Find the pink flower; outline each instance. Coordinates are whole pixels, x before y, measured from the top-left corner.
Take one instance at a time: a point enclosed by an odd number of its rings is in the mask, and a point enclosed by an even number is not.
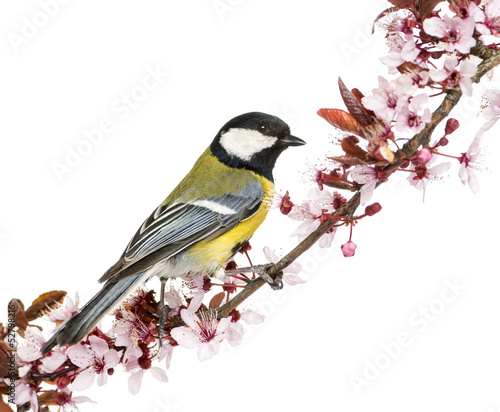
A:
[[[183,326],[172,329],[171,336],[176,340],[178,344],[189,349],[198,348],[198,360],[203,361],[211,358],[218,352],[220,343],[224,337],[225,333],[231,322],[231,318],[224,318],[218,321],[212,312],[202,314],[201,319],[194,313],[190,310],[184,309],[181,312],[181,317],[187,326]]]
[[[443,174],[451,168],[451,163],[447,162],[436,165],[429,167],[430,163],[434,163],[434,159],[438,156],[434,156],[426,166],[427,166],[426,174],[425,178],[418,179],[414,179],[415,175],[414,173],[409,173],[408,180],[410,184],[419,190],[423,192],[423,201],[425,201],[426,188],[427,184],[433,181],[439,180]]]
[[[58,406],[62,406],[62,412],[71,412],[78,411],[77,404],[85,402],[97,403],[93,401],[88,397],[84,396],[79,396],[73,397],[72,394],[73,394],[68,388],[60,389],[60,393],[57,397],[57,402]]]
[[[135,395],[139,392],[142,382],[142,380],[146,372],[144,369],[140,368],[132,373],[129,377],[128,382],[128,386],[129,392]],[[162,369],[158,367],[152,367],[148,369],[153,377],[160,382],[168,382],[168,378],[166,372]]]
[[[473,18],[464,19],[457,17],[452,18],[446,15],[442,19],[439,17],[433,17],[425,19],[423,25],[425,32],[430,35],[441,39],[438,46],[449,52],[452,52],[456,50],[463,54],[468,54],[471,48],[475,46],[476,41],[473,37],[475,26],[475,22]]]
[[[360,191],[360,204],[363,205],[367,203],[371,199],[374,190],[378,181],[378,173],[376,168],[371,166],[365,165],[360,165],[353,168],[353,169],[350,173],[351,178],[356,182],[363,185]]]
[[[123,346],[127,348],[126,351],[125,359],[131,356],[135,357],[139,357],[142,355],[142,351],[138,345],[144,342],[152,340],[152,333],[153,325],[147,325],[145,324],[131,312],[127,310],[121,310],[113,328],[116,334],[116,338],[115,342],[116,346]]]
[[[89,338],[90,347],[80,344],[70,347],[67,351],[67,355],[73,364],[83,369],[72,383],[72,390],[84,390],[90,387],[94,381],[96,373],[98,375],[97,382],[99,386],[103,385],[107,382],[108,370],[117,366],[119,362],[120,358],[117,351],[109,348],[106,341],[92,334]]]
[[[185,280],[188,286],[191,290],[193,294],[192,300],[189,305],[189,309],[194,313],[200,308],[203,300],[205,296],[204,281],[205,276],[201,274],[189,274],[181,278]]]
[[[488,122],[479,130],[482,132],[488,130],[497,122],[500,117],[500,90],[487,90],[486,95],[488,102],[488,106],[484,109],[483,114]]]
[[[301,206],[295,205],[291,212],[287,215],[294,220],[302,220],[304,221],[290,236],[298,236],[299,241],[301,241],[317,228],[325,217],[325,214],[330,214],[334,213],[334,208],[335,196],[326,190],[320,190],[317,186],[308,192],[308,200],[304,201]],[[323,236],[327,236],[326,243],[332,239],[334,235],[334,231],[331,233]]]
[[[341,246],[341,248],[342,252],[345,257],[351,257],[355,255],[355,251],[357,247],[357,246],[354,242],[350,241],[348,241],[348,242]]]
[[[282,280],[289,285],[293,286],[294,285],[306,282],[298,276],[296,276],[302,269],[300,264],[295,261],[290,265],[283,270],[284,275]],[[277,263],[279,259],[275,253],[269,247],[265,246],[263,250],[266,258],[269,262],[273,263]]]
[[[66,296],[62,304],[55,308],[50,311],[47,316],[48,320],[53,322],[58,323],[65,321],[73,316],[78,310],[79,302],[79,298],[78,293],[76,293],[74,302],[70,296],[66,295]]]
[[[14,380],[15,386],[15,394],[14,401],[16,405],[23,405],[29,401],[32,411],[38,411],[38,400],[37,393],[27,380],[25,378]],[[10,379],[5,379],[5,381],[10,387]]]
[[[379,76],[379,88],[374,90],[374,94],[371,96],[367,96],[363,97],[362,102],[363,106],[368,109],[373,111],[378,118],[382,120],[388,125],[394,119],[398,105],[400,101],[407,102],[409,97],[415,89],[411,77],[407,75],[402,75],[394,82],[390,82],[381,76]]]
[[[428,101],[428,96],[425,94],[420,94],[411,98],[411,102],[410,103],[403,101],[398,102],[397,115],[395,126],[396,130],[400,132],[404,132],[419,133],[425,126],[425,124],[431,121],[431,113],[429,109],[426,105]]]
[[[459,62],[458,57],[455,56],[446,58],[443,69],[439,70],[434,70],[430,72],[430,76],[433,81],[438,82],[447,87],[453,87],[459,84],[465,95],[470,96],[472,95],[472,82],[471,78],[477,73],[477,67],[482,60],[475,56],[469,56],[469,58],[460,62],[460,68],[458,68]]]
[[[475,3],[471,2],[470,9],[474,9],[480,17],[478,20],[479,22],[476,24],[476,28],[481,34],[498,36],[500,32],[500,0],[491,0],[485,5],[484,13],[479,9]]]
[[[481,149],[482,137],[482,133],[478,133],[466,153],[462,153],[461,165],[459,171],[459,176],[461,180],[464,185],[468,184],[472,191],[475,193],[479,192],[479,183],[476,175],[475,170],[480,170],[480,159],[482,154]]]

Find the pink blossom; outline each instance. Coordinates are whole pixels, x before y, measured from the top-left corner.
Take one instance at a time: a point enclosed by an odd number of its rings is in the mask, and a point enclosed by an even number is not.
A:
[[[334,213],[334,209],[333,205],[336,197],[326,190],[320,190],[317,186],[308,192],[308,200],[304,201],[301,206],[295,205],[291,212],[287,215],[294,220],[302,220],[304,221],[290,236],[298,236],[299,241],[303,240],[306,237],[320,225],[324,215]],[[324,236],[329,236],[333,238],[334,232],[331,233]]]
[[[178,344],[189,349],[198,348],[198,360],[203,361],[211,358],[218,352],[220,343],[224,337],[225,333],[231,322],[231,318],[223,318],[219,322],[213,312],[203,313],[201,319],[194,313],[190,310],[184,309],[181,312],[181,317],[187,326],[183,326],[172,329],[171,336],[176,340]]]
[[[62,412],[71,412],[78,411],[77,404],[87,402],[93,403],[97,403],[93,401],[88,397],[84,396],[79,396],[73,397],[71,392],[68,388],[64,388],[60,390],[60,394],[57,398],[58,405],[62,407]]]
[[[232,346],[236,346],[240,344],[241,344],[242,340],[243,340],[244,332],[243,326],[238,322],[231,322],[229,326],[226,331],[225,336],[227,342]]]
[[[468,54],[471,48],[475,46],[476,41],[473,37],[475,26],[475,21],[471,18],[465,19],[465,20],[459,17],[452,17],[445,15],[442,19],[439,17],[433,17],[425,19],[423,25],[425,32],[430,35],[441,39],[438,46],[449,52],[452,52],[456,50],[463,54]]]
[[[355,251],[357,247],[357,246],[354,242],[350,241],[348,241],[348,242],[342,245],[341,248],[342,252],[345,257],[351,257],[355,255]]]
[[[189,274],[181,278],[185,280],[188,286],[192,290],[193,296],[189,305],[190,310],[194,313],[200,308],[203,300],[205,296],[204,284],[204,280],[205,276],[201,274]]]
[[[459,176],[461,180],[464,185],[468,184],[472,191],[475,193],[479,192],[479,183],[475,171],[480,169],[480,161],[482,153],[481,150],[482,137],[482,133],[478,133],[478,134],[473,141],[469,147],[468,151],[466,153],[462,153],[461,165],[459,171]]]
[[[154,325],[147,325],[145,324],[131,312],[123,309],[117,319],[113,328],[116,335],[116,339],[115,342],[116,346],[122,346],[126,347],[125,360],[130,356],[139,357],[142,355],[142,351],[138,345],[152,338],[151,333]]]
[[[89,337],[90,348],[82,343],[71,347],[67,350],[67,355],[73,364],[83,369],[73,382],[72,386],[73,390],[84,390],[90,387],[94,381],[96,373],[98,375],[97,382],[99,386],[103,385],[107,382],[108,370],[117,366],[119,362],[120,358],[117,351],[109,348],[107,342],[103,339],[93,335]]]
[[[379,88],[375,89],[373,95],[363,97],[362,102],[363,106],[368,109],[373,111],[378,118],[382,120],[388,125],[394,119],[398,105],[400,101],[407,102],[409,97],[415,89],[411,77],[407,75],[402,75],[397,78],[395,82],[390,82],[383,77],[379,75]]]
[[[72,317],[78,310],[79,302],[79,298],[78,293],[76,293],[74,302],[70,296],[66,295],[65,299],[64,299],[63,303],[48,312],[47,318],[51,321],[56,323],[60,323]]]
[[[450,169],[452,165],[451,162],[447,162],[439,164],[427,168],[427,173],[425,178],[421,179],[414,179],[415,174],[411,172],[408,178],[409,183],[417,189],[423,192],[423,201],[425,201],[426,188],[427,184],[433,181],[439,180],[444,173]],[[432,163],[434,163],[437,156],[433,156],[427,165],[428,166]]]
[[[14,380],[15,388],[15,394],[14,401],[16,405],[23,405],[29,401],[32,411],[38,411],[38,400],[37,393],[35,390],[25,378],[23,378]],[[11,380],[9,379],[5,379],[5,381],[10,387]]]
[[[448,87],[460,86],[465,95],[470,96],[472,95],[472,77],[477,73],[477,67],[481,61],[481,59],[475,56],[469,56],[469,58],[462,61],[459,67],[459,61],[458,57],[454,56],[446,58],[443,69],[439,70],[434,70],[430,72],[431,79],[436,82],[438,82]]]
[[[420,49],[417,46],[415,42],[415,38],[412,33],[405,35],[406,42],[401,51],[401,56],[404,60],[408,62],[412,62],[417,58],[420,53]]]
[[[245,321],[247,324],[252,325],[258,325],[264,322],[265,317],[256,312],[252,310],[247,310],[241,313],[241,320]]]
[[[367,203],[371,198],[374,190],[378,181],[378,173],[376,168],[368,165],[361,165],[354,167],[350,174],[351,178],[356,182],[363,185],[360,191],[360,204],[363,205]]]
[[[425,126],[425,124],[431,121],[431,113],[429,109],[426,105],[428,101],[428,96],[423,93],[412,97],[410,103],[403,101],[398,101],[397,114],[395,125],[396,130],[400,132],[404,132],[419,133]]]
[[[486,5],[484,9],[484,14],[477,6],[474,2],[471,2],[470,9],[475,11],[479,17],[477,20],[476,28],[481,34],[486,35],[491,35],[498,36],[500,32],[500,0],[490,0]]]
[[[144,376],[146,372],[144,369],[140,368],[132,373],[129,377],[128,382],[128,386],[129,392],[135,395],[139,392],[142,382]],[[168,378],[166,372],[162,369],[158,367],[152,367],[148,369],[153,377],[160,382],[168,382]]]
[[[486,90],[486,95],[488,102],[488,106],[484,109],[483,114],[485,118],[488,122],[481,128],[481,132],[488,130],[497,122],[500,117],[500,90]]]
[[[295,261],[290,265],[283,270],[284,275],[282,280],[289,285],[293,286],[294,285],[306,282],[298,276],[296,276],[302,269],[300,264]],[[265,246],[264,249],[264,253],[267,260],[272,263],[277,263],[279,259],[275,253],[269,247]]]

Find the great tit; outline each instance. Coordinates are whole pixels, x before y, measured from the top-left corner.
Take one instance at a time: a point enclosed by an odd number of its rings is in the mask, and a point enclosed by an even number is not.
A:
[[[55,345],[76,344],[86,336],[102,317],[134,290],[136,286],[155,275],[159,276],[162,282],[160,305],[164,305],[163,293],[165,281],[169,278],[198,273],[213,276],[223,273],[223,267],[251,237],[264,220],[268,213],[273,196],[273,168],[278,157],[288,147],[306,144],[303,140],[291,135],[289,126],[279,118],[265,113],[251,112],[235,117],[222,127],[210,145],[196,162],[191,170],[173,191],[143,223],[128,244],[120,259],[98,280],[105,283],[99,293],[95,296],[51,337],[43,347],[42,353],[46,355]],[[164,316],[160,325],[161,333]]]

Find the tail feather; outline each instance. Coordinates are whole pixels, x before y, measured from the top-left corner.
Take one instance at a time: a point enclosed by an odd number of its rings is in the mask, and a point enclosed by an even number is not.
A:
[[[55,345],[73,345],[81,341],[92,329],[104,315],[108,312],[120,301],[125,297],[140,280],[144,272],[143,272],[115,281],[106,283],[98,294],[93,297],[80,311],[71,318],[47,341],[42,350],[43,355],[47,354]]]

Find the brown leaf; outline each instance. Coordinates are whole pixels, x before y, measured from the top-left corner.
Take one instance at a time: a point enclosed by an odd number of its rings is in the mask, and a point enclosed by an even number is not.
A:
[[[0,341],[0,377],[4,378],[8,376],[10,367],[12,366],[11,361],[10,355],[14,353],[13,352],[9,352],[9,350],[13,350],[16,348],[9,348],[9,344],[6,342]]]
[[[342,140],[341,144],[341,148],[343,149],[347,156],[354,157],[356,157],[364,161],[368,158],[367,157],[368,153],[364,150],[356,143],[351,139],[350,138],[346,138]]]
[[[361,104],[356,97],[345,85],[339,77],[339,87],[342,98],[349,112],[359,123],[363,127],[367,126],[372,124],[374,120],[369,114],[367,110]]]
[[[13,320],[14,326],[18,326],[18,333],[24,338],[24,333],[28,325],[28,321],[24,309],[24,304],[19,300],[14,298],[10,301],[8,305],[9,317],[9,322]]]
[[[62,291],[50,291],[52,292],[47,292],[41,295],[36,299],[35,299],[31,305],[26,311],[26,316],[29,322],[31,321],[43,315],[43,314],[47,309],[51,309],[56,306],[60,304],[63,300],[67,293],[68,292]]]
[[[416,2],[416,6],[419,13],[422,21],[426,18],[428,14],[434,10],[435,6],[443,1],[444,0],[417,0]]]
[[[415,2],[415,0],[389,0],[390,3],[399,8],[408,8],[412,6]]]
[[[361,126],[357,120],[350,114],[342,110],[338,109],[320,109],[317,113],[327,121],[334,126],[346,132],[357,134],[359,135],[361,132]]]
[[[215,309],[219,307],[222,303],[225,297],[225,292],[221,292],[217,294],[211,299],[211,300],[209,304],[209,309]]]

